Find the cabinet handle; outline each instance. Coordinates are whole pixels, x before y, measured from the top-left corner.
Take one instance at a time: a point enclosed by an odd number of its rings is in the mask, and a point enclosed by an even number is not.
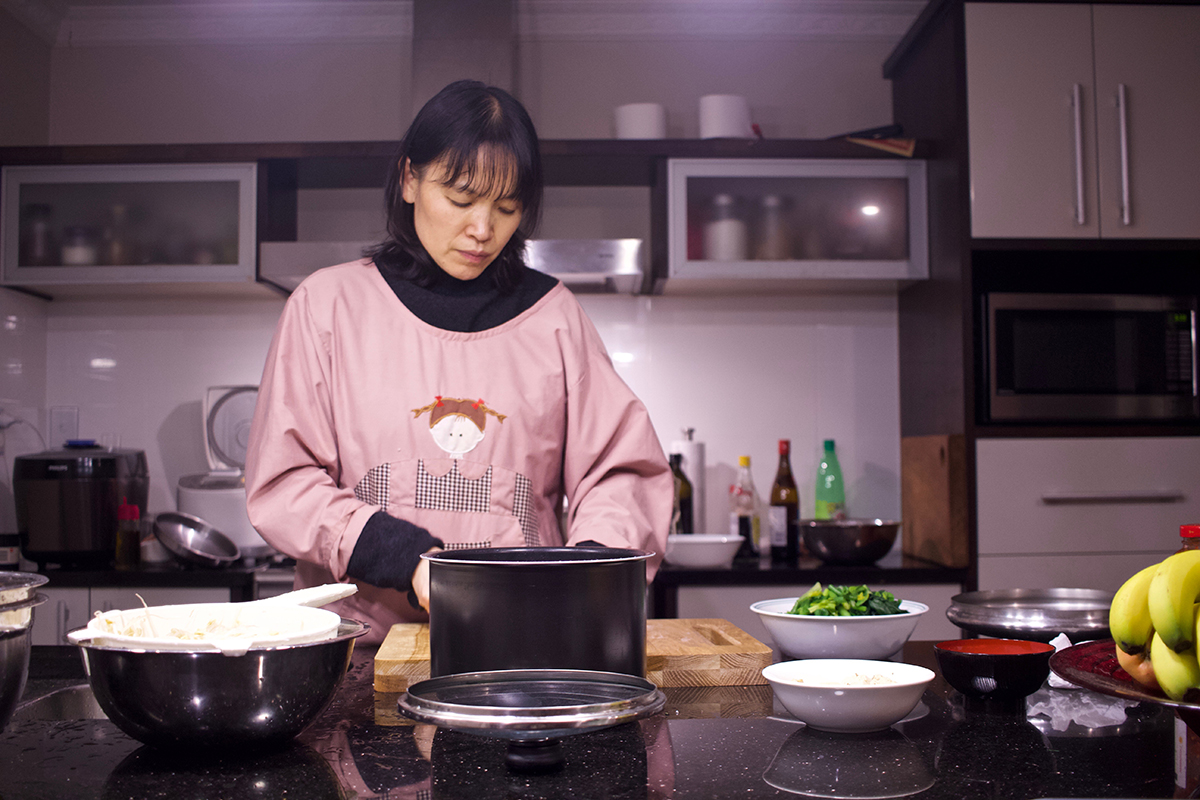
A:
[[[1120,146],[1121,192],[1121,221],[1124,226],[1131,226],[1131,211],[1129,165],[1128,117],[1127,108],[1126,84],[1118,84],[1117,103],[1119,124]]]
[[[1083,130],[1081,84],[1075,83],[1072,90],[1072,106],[1074,137],[1074,162],[1076,203],[1075,216],[1076,224],[1081,226],[1086,224],[1083,164]]]
[[[1182,492],[1170,490],[1163,491],[1129,492],[1119,492],[1047,493],[1042,495],[1042,502],[1048,505],[1089,504],[1169,503],[1181,502],[1186,499]]]

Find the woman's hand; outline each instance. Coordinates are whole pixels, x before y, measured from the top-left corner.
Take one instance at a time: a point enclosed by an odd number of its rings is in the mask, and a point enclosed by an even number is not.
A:
[[[430,567],[428,559],[421,558],[412,576],[412,588],[419,604],[425,611],[429,611],[429,600],[430,582],[429,571]],[[439,552],[443,549],[434,547],[428,550],[426,554]]]

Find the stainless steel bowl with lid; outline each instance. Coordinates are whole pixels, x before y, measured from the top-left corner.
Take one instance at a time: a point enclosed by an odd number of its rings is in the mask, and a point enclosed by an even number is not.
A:
[[[348,668],[355,640],[370,629],[364,623],[343,618],[335,638],[277,647],[252,648],[243,655],[229,656],[219,653],[118,648],[84,643],[79,644],[95,700],[111,721],[131,737],[156,748],[213,751],[249,751],[285,746],[328,707]]]

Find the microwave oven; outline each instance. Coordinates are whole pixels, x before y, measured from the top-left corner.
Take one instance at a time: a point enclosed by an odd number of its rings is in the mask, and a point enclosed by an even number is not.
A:
[[[986,422],[1092,422],[1189,421],[1200,417],[1197,365],[1197,297],[1164,295],[1013,293],[994,292],[983,295],[983,372]]]

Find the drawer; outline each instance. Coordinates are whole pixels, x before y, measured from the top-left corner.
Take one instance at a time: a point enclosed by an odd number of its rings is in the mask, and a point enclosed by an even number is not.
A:
[[[1053,554],[1030,556],[981,555],[978,562],[978,585],[980,590],[1008,589],[1071,588],[1095,589],[1116,592],[1125,580],[1138,571],[1160,559],[1162,554],[1128,553],[1124,554]]]
[[[1167,554],[1179,548],[1179,525],[1200,522],[1200,439],[1182,437],[1147,438],[1039,439],[980,440],[976,443],[978,552],[982,556],[1057,553]]]

